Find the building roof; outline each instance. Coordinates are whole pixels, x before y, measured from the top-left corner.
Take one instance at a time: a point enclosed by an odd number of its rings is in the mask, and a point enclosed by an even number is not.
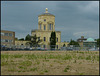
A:
[[[89,38],[85,41],[83,42],[98,42],[93,39],[93,38]]]
[[[53,14],[49,13],[45,13],[41,14],[42,15],[52,15],[55,16]],[[40,16],[40,15],[39,15],[39,16]]]
[[[54,16],[54,15],[48,12],[48,8],[46,8],[46,12],[41,14],[41,15],[38,16],[44,15],[49,16],[47,15],[53,16]]]
[[[93,38],[89,38],[85,41],[94,41],[94,39]]]

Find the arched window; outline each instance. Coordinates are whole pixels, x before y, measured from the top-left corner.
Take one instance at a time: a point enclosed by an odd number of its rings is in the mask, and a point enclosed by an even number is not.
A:
[[[44,37],[44,41],[46,41],[46,37]]]
[[[52,25],[50,24],[49,23],[50,29],[51,30],[52,29]]]
[[[44,30],[46,30],[46,25],[44,25]]]

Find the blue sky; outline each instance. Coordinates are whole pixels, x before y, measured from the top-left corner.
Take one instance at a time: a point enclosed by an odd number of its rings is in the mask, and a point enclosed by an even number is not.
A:
[[[54,15],[55,15],[55,30],[57,31],[61,31],[61,41],[70,41],[70,39],[76,40],[82,36],[85,36],[83,37],[87,38],[91,37],[95,39],[99,38],[99,1],[1,1],[1,29],[4,30],[14,31],[15,33],[15,37],[20,38],[25,38],[26,35],[29,34],[31,35],[31,30],[34,29],[38,29],[38,15],[39,15],[45,12],[45,8],[48,8],[48,12]]]

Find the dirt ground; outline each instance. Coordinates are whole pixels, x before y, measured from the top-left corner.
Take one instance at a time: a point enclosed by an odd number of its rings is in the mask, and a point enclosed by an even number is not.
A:
[[[99,75],[99,51],[1,51],[1,75]]]

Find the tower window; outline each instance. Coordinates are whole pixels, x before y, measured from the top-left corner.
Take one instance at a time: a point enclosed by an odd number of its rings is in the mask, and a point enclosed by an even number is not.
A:
[[[51,31],[52,26],[51,28],[51,24],[49,24],[50,28]]]
[[[46,19],[43,20],[46,21]]]
[[[46,41],[46,37],[44,37],[44,41]]]
[[[46,30],[46,26],[44,24],[44,30]]]

